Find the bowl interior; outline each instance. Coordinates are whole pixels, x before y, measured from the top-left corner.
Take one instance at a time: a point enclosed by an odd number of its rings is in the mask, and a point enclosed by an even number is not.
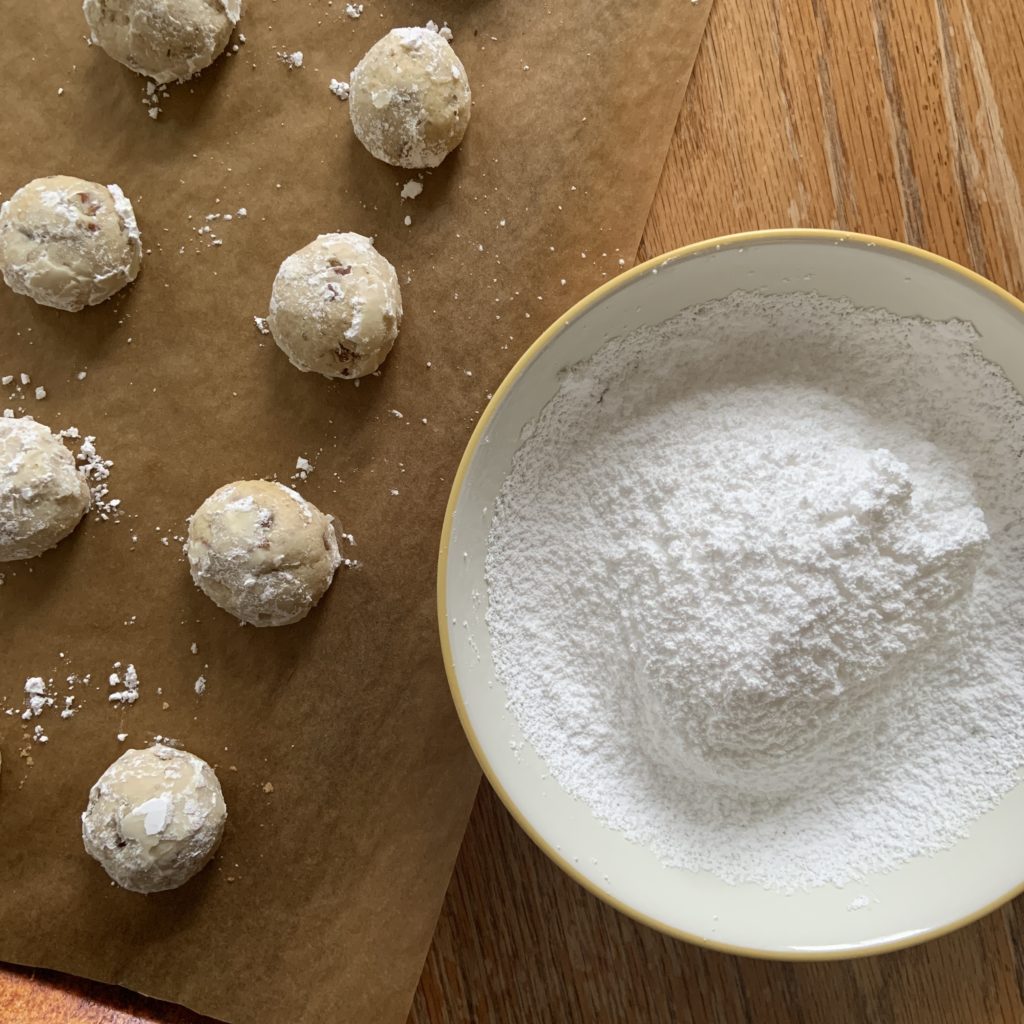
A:
[[[441,552],[440,589],[441,627],[452,688],[466,731],[492,784],[527,831],[564,870],[618,909],[664,931],[708,945],[757,955],[799,958],[854,955],[907,944],[966,923],[1024,887],[1024,787],[1018,787],[972,827],[970,836],[940,855],[918,858],[887,874],[875,875],[841,889],[829,886],[787,896],[750,885],[731,886],[708,874],[664,867],[649,851],[605,826],[554,782],[522,735],[494,673],[486,621],[485,553],[494,500],[507,474],[523,428],[557,392],[561,370],[593,354],[607,340],[645,324],[658,323],[687,306],[725,296],[738,288],[776,292],[811,291],[900,314],[971,321],[980,335],[983,354],[1001,365],[1014,384],[1024,391],[1024,307],[992,285],[954,265],[903,246],[853,235],[794,231],[728,238],[692,247],[666,259],[636,268],[577,306],[530,350],[509,376],[484,415],[456,482]]]

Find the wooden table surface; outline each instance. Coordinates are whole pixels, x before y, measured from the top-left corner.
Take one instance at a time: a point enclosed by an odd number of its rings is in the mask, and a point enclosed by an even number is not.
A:
[[[1024,291],[1024,4],[1011,0],[717,0],[639,253],[642,258],[703,237],[747,229],[795,225],[859,230],[906,240],[969,265],[1020,296]],[[952,936],[901,953],[848,963],[787,965],[759,962],[713,953],[664,938],[615,913],[562,876],[523,836],[485,784],[481,790],[409,1020],[415,1023],[628,1022],[835,1024],[842,1022],[1024,1022],[1024,897]],[[0,1021],[4,1024],[201,1024],[201,1017],[121,991],[41,972],[0,969]],[[626,6],[624,17],[641,16],[642,7]]]

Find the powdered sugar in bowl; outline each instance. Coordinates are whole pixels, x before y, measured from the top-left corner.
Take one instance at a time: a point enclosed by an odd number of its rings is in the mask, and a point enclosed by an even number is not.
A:
[[[439,569],[439,611],[448,678],[465,730],[489,779],[518,821],[563,870],[615,907],[667,933],[718,948],[773,958],[827,958],[873,953],[923,940],[967,923],[1024,888],[1024,789],[1015,783],[1024,760],[1024,647],[1019,579],[1024,579],[1024,305],[975,274],[920,250],[865,236],[794,230],[735,236],[699,243],[631,271],[586,298],[538,340],[497,391],[468,447],[448,505]]]

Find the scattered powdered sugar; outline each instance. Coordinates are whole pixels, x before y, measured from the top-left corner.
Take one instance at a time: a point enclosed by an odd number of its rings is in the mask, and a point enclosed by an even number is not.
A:
[[[159,84],[151,80],[146,82],[142,102],[148,109],[148,116],[154,120],[158,118],[161,111],[160,102],[168,95],[168,85],[164,83]]]
[[[1002,372],[978,355],[970,325],[909,320],[812,295],[767,296],[738,293],[606,345],[593,358],[567,372],[557,395],[527,429],[497,503],[488,547],[489,623],[496,672],[523,731],[559,782],[608,824],[648,846],[667,864],[784,890],[854,879],[951,845],[1016,783],[1024,752],[1024,404]]]
[[[208,248],[217,248],[223,246],[223,239],[216,233],[222,227],[234,221],[246,218],[248,214],[246,207],[240,207],[235,213],[214,211],[202,216],[202,222],[193,229],[201,242],[205,242]],[[192,220],[194,215],[190,214],[187,219]],[[184,253],[185,249],[181,246],[180,253]]]
[[[358,560],[347,557],[344,553],[346,546],[351,547],[356,546],[356,541],[353,534],[336,530],[341,554],[340,565],[350,569],[360,568],[361,564]]]
[[[118,520],[121,509],[121,499],[109,497],[109,486],[108,482],[113,462],[100,456],[95,446],[96,436],[88,435],[82,439],[76,456],[76,460],[89,485],[92,498],[92,509],[101,520]],[[75,427],[69,427],[59,433],[62,438],[76,440],[80,438],[80,433]]]
[[[303,481],[307,480],[314,471],[315,467],[314,463],[310,462],[307,458],[301,456],[297,458],[295,466],[296,472],[292,474],[291,479]]]
[[[24,686],[25,698],[24,709],[20,716],[24,720],[39,716],[45,709],[53,706],[55,702],[54,696],[48,692],[46,681],[41,677],[36,676],[27,678]]]
[[[277,56],[290,70],[302,68],[303,64],[303,52],[300,50],[292,52],[278,52]]]
[[[445,21],[440,27],[432,20],[428,20],[425,27],[429,30],[439,34],[446,41],[451,42],[454,37],[451,29]]]
[[[116,689],[108,695],[108,701],[128,705],[134,704],[139,698],[139,680],[137,672],[133,664],[129,664],[121,674],[115,671],[108,676],[108,684],[111,688],[118,687],[124,687],[121,689]],[[115,667],[119,666],[118,662]]]
[[[27,677],[23,686],[22,704],[3,707],[3,714],[17,717],[26,723],[49,718],[67,720],[76,717],[83,709],[83,699],[87,700],[92,688],[92,673],[69,672],[65,671],[48,676],[36,675]],[[114,704],[123,706],[134,704],[140,697],[138,673],[132,663],[122,670],[122,662],[115,662],[107,677],[107,690],[114,690],[102,702],[105,707]],[[47,742],[49,738],[44,724],[35,727],[31,738],[37,742]],[[61,651],[58,657],[63,663],[66,655]]]

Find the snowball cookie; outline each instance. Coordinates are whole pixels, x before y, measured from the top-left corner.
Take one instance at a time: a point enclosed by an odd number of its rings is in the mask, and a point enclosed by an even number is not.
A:
[[[374,249],[371,239],[355,233],[324,234],[283,261],[273,284],[268,323],[276,342],[298,369],[334,378],[358,378],[374,372],[383,363],[397,337],[403,311],[399,285],[394,267]]]
[[[186,548],[193,581],[214,603],[246,623],[259,627],[291,624],[304,618],[325,593],[341,560],[332,518],[322,513],[297,492],[275,481],[240,481],[223,486],[203,502],[190,521]]]
[[[465,69],[448,42],[435,31],[425,28],[399,28],[393,30],[371,47],[350,75],[349,108],[355,134],[374,157],[393,165],[408,168],[430,168],[438,166],[463,139],[470,117],[471,92]]]
[[[84,0],[83,10],[91,32],[91,41],[125,66],[160,83],[186,80],[213,63],[225,48],[231,33],[241,14],[241,0]]]
[[[82,836],[86,852],[101,864],[109,876],[120,886],[133,892],[150,893],[176,888],[190,879],[210,861],[221,841],[227,816],[221,786],[212,768],[203,760],[188,752],[158,744],[146,749],[128,749],[105,771],[90,791],[87,808],[82,815]]]
[[[76,466],[74,458],[59,438],[45,426],[29,418],[4,418],[0,419],[0,562],[32,558],[53,547],[73,531],[90,505],[90,492],[85,476]]]
[[[49,307],[75,312],[104,301],[137,277],[142,257],[141,238],[131,203],[117,185],[106,186],[74,177],[60,175],[35,179],[16,191],[0,208],[0,271],[9,288]]]

